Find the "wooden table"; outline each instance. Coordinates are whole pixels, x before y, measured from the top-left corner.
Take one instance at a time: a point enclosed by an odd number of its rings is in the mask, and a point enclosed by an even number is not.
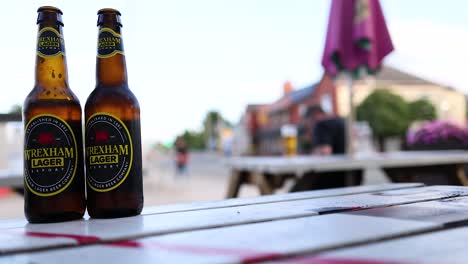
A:
[[[281,263],[343,263],[347,264],[466,263],[468,252],[465,248],[468,231],[468,187],[450,186],[437,186],[423,187],[417,184],[389,184],[377,186],[366,186],[239,199],[233,199],[215,202],[172,205],[145,209],[143,216],[102,220],[86,220],[49,224],[27,224],[24,219],[0,221],[0,263],[48,264],[61,263],[133,263],[258,263],[262,262]]]
[[[261,157],[235,157],[226,162],[231,170],[231,174],[228,186],[227,197],[232,198],[237,196],[240,188],[243,184],[253,184],[257,186],[261,194],[272,194],[276,189],[281,188],[287,179],[293,179],[297,181],[306,174],[310,176],[311,174],[319,176],[331,172],[348,172],[348,186],[356,185],[356,175],[360,176],[365,169],[378,168],[383,170],[392,182],[423,182],[427,184],[437,184],[460,185],[468,186],[468,180],[466,176],[464,167],[468,162],[468,151],[403,151],[401,152],[377,153],[370,156],[358,156],[351,158],[344,155],[321,156]]]

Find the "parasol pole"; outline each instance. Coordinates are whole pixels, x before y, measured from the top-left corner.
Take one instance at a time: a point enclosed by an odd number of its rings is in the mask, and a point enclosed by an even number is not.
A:
[[[346,80],[349,92],[349,112],[346,121],[346,154],[353,159],[354,155],[353,132],[353,126],[354,122],[355,112],[353,104],[354,100],[353,83],[353,78],[352,73],[348,72],[347,74],[346,72]]]

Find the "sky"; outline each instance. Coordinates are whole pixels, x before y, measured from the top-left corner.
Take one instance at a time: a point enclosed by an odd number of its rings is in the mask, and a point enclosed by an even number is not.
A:
[[[70,87],[79,98],[83,107],[89,94],[95,87],[95,62],[97,37],[96,14],[100,8],[111,7],[121,11],[123,27],[122,31],[128,70],[130,88],[139,100],[141,108],[142,135],[144,142],[169,141],[177,134],[186,129],[198,130],[207,111],[216,109],[231,122],[236,124],[248,103],[269,103],[281,96],[283,83],[288,79],[297,89],[316,82],[324,74],[320,63],[323,49],[331,0],[136,0],[132,1],[114,0],[82,0],[78,1],[56,0],[35,0],[31,1],[9,1],[4,3],[0,24],[4,25],[0,48],[3,52],[0,67],[3,93],[0,99],[0,112],[6,112],[15,104],[21,104],[34,85],[35,52],[37,32],[37,7],[44,5],[54,5],[63,11],[64,31]],[[460,0],[382,0],[381,3],[396,50],[385,59],[385,63],[427,79],[468,93],[468,20],[466,16],[468,1]]]

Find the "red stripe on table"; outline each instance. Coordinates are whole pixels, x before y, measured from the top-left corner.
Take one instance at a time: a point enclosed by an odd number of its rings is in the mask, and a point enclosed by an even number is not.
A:
[[[191,245],[183,245],[167,244],[152,242],[141,242],[128,240],[126,241],[120,241],[102,245],[146,249],[157,249],[171,251],[175,251],[193,254],[208,255],[213,255],[236,256],[241,258],[242,263],[248,264],[256,262],[273,260],[279,258],[281,255],[277,253],[253,251],[254,250],[231,249],[208,247],[203,247]],[[25,232],[24,234],[28,236],[47,238],[67,238],[74,239],[79,244],[91,244],[103,241],[99,238],[94,236],[89,236],[65,234],[54,233],[34,232]]]
[[[278,253],[256,251],[252,250],[236,249],[219,248],[190,245],[184,245],[166,244],[155,242],[121,241],[118,242],[114,242],[106,245],[114,246],[147,249],[154,249],[172,251],[176,251],[185,253],[205,255],[212,255],[235,256],[240,258],[243,263],[248,264],[257,262],[262,261],[268,261],[278,259],[282,255]]]
[[[98,237],[92,236],[75,235],[67,234],[52,233],[34,232],[25,232],[25,235],[29,236],[45,238],[68,238],[73,239],[79,244],[87,244],[99,242],[100,240]]]
[[[420,262],[417,263],[413,262],[406,262],[384,261],[377,260],[355,259],[342,259],[332,258],[312,257],[298,257],[275,262],[280,264],[424,264]]]
[[[193,245],[184,245],[168,244],[153,242],[141,242],[128,240],[109,243],[103,245],[144,249],[156,249],[194,254],[207,255],[235,256],[240,258],[242,263],[247,264],[265,261],[273,261],[283,256],[280,253],[266,252],[242,249],[233,249],[197,246]],[[296,258],[282,261],[281,263],[294,264],[411,264],[409,263],[366,260],[338,259],[329,259],[313,257],[308,258]],[[101,242],[101,239],[95,236],[89,236],[66,234],[53,233],[35,232],[25,232],[25,235],[29,236],[45,238],[67,238],[75,240],[79,244],[89,244]]]

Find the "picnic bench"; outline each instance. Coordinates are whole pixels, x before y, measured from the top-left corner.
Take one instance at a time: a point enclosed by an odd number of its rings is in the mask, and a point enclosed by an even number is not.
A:
[[[8,187],[13,189],[21,193],[23,188],[23,173],[22,168],[17,168],[13,166],[7,166],[9,167],[0,170],[0,187]],[[21,113],[11,113],[7,114],[0,114],[0,130],[6,123],[13,122],[21,122],[22,118]],[[6,140],[3,137],[2,140]]]
[[[5,170],[0,170],[0,187],[10,187],[14,189],[22,189],[23,187],[24,182],[22,169],[3,169]]]
[[[349,263],[398,264],[421,263],[466,263],[468,252],[465,248],[468,231],[468,187],[452,186],[425,186],[416,183],[363,186],[275,195],[210,202],[180,204],[146,208],[141,216],[111,219],[91,219],[49,224],[28,224],[24,219],[0,221],[0,263],[33,263],[37,264],[70,263],[248,263]]]
[[[345,155],[317,156],[290,156],[260,157],[248,156],[231,158],[227,163],[231,171],[226,198],[235,198],[243,184],[252,184],[256,186],[261,194],[272,194],[276,190],[283,187],[286,180],[291,179],[297,183],[305,174],[310,178],[317,176],[330,175],[330,172],[346,172],[347,186],[353,186],[358,184],[364,170],[374,168],[381,168],[392,182],[420,182],[430,185],[438,184],[447,185],[457,185],[468,186],[468,179],[465,174],[465,164],[468,164],[468,151],[407,151],[380,153],[376,153],[372,155],[350,157]]]

